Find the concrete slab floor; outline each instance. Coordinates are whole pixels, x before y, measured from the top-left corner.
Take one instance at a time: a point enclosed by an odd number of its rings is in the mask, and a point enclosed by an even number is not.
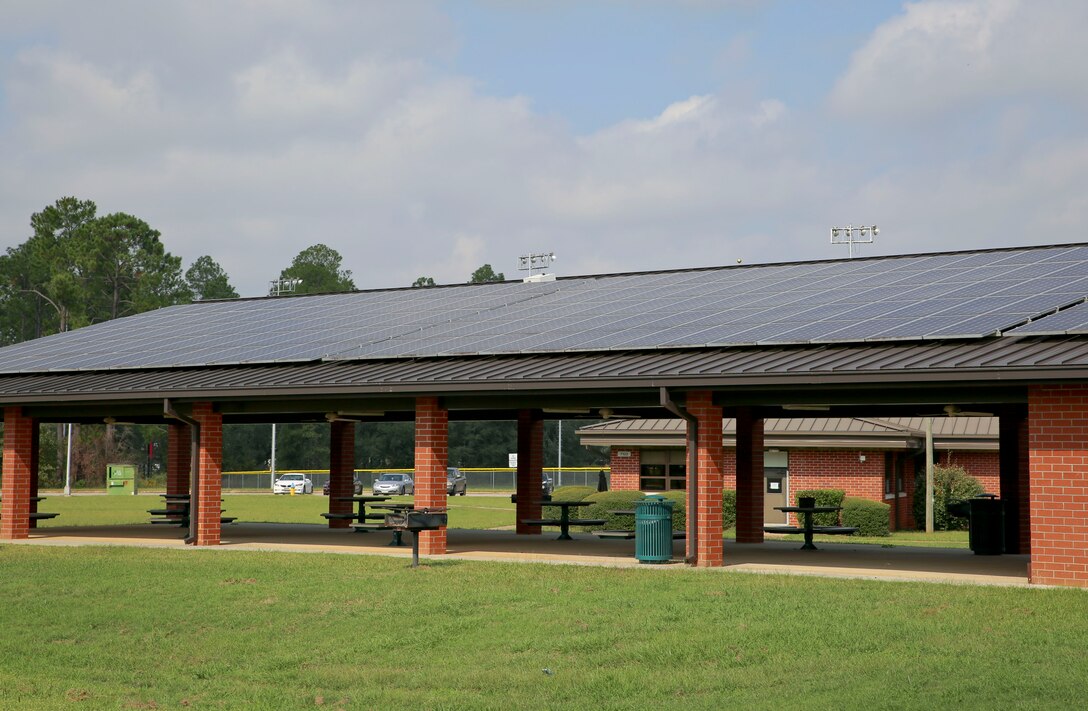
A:
[[[842,543],[821,543],[816,551],[800,550],[799,542],[772,540],[759,544],[739,544],[726,539],[724,567],[699,569],[711,573],[716,571],[808,575],[847,578],[921,581],[987,585],[1028,586],[1028,555],[979,556],[962,549],[895,547]],[[674,540],[672,564],[640,564],[634,557],[634,540],[602,540],[585,533],[573,534],[574,541],[556,541],[556,531],[547,530],[539,536],[518,536],[513,531],[449,529],[447,539],[447,558],[470,560],[588,565],[665,570],[690,569],[682,563],[686,542]],[[411,558],[411,534],[403,535],[404,546],[393,547],[391,531],[356,532],[351,529],[331,529],[319,524],[268,524],[244,523],[223,526],[221,546],[195,550],[249,550],[381,555]],[[32,530],[30,539],[11,543],[34,545],[107,545],[157,547],[192,551],[184,542],[185,529],[147,525],[88,527],[49,527]]]

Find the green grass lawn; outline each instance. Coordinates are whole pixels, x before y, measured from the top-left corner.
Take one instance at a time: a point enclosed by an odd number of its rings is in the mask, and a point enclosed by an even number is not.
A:
[[[403,559],[365,556],[93,547],[0,546],[0,709],[272,709],[301,708],[662,709],[1077,708],[1088,688],[1088,594],[1081,590],[1021,589],[742,574],[690,569],[620,569],[439,560],[411,569]]]

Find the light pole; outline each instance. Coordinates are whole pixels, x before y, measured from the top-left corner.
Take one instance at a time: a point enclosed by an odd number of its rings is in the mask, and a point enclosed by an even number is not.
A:
[[[33,293],[51,305],[56,311],[58,315],[59,331],[62,333],[67,331],[68,321],[68,315],[67,310],[63,308],[50,298],[36,289],[20,289],[19,292],[29,293]],[[64,496],[71,496],[71,464],[72,442],[72,427],[71,423],[66,423],[66,446],[65,477]]]
[[[279,296],[285,293],[293,293],[296,289],[304,281],[300,278],[281,278],[270,281],[269,296]]]
[[[875,235],[879,234],[879,230],[876,225],[864,226],[858,226],[848,225],[845,227],[832,227],[830,230],[831,244],[848,244],[849,259],[854,257],[854,244],[868,244],[873,243]]]

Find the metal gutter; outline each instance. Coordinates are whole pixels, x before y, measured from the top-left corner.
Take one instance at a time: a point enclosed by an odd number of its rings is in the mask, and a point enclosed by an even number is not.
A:
[[[662,407],[687,422],[686,436],[687,474],[688,489],[687,494],[687,512],[686,563],[693,564],[697,562],[698,514],[697,497],[699,480],[698,471],[697,445],[698,437],[698,422],[696,418],[672,401],[666,387],[660,387],[660,398]]]
[[[190,478],[190,510],[188,534],[184,540],[186,544],[195,544],[197,538],[199,517],[199,486],[200,482],[199,471],[199,455],[201,427],[198,421],[177,412],[172,406],[170,401],[167,397],[163,402],[163,410],[166,417],[181,421],[191,427]]]

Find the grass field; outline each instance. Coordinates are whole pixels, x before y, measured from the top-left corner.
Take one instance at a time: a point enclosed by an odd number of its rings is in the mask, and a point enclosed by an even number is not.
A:
[[[1001,588],[742,574],[690,569],[617,569],[429,560],[413,571],[402,559],[363,556],[89,547],[70,548],[0,544],[0,709],[288,708],[575,709],[1077,708],[1088,688],[1088,595],[1085,591]]]

